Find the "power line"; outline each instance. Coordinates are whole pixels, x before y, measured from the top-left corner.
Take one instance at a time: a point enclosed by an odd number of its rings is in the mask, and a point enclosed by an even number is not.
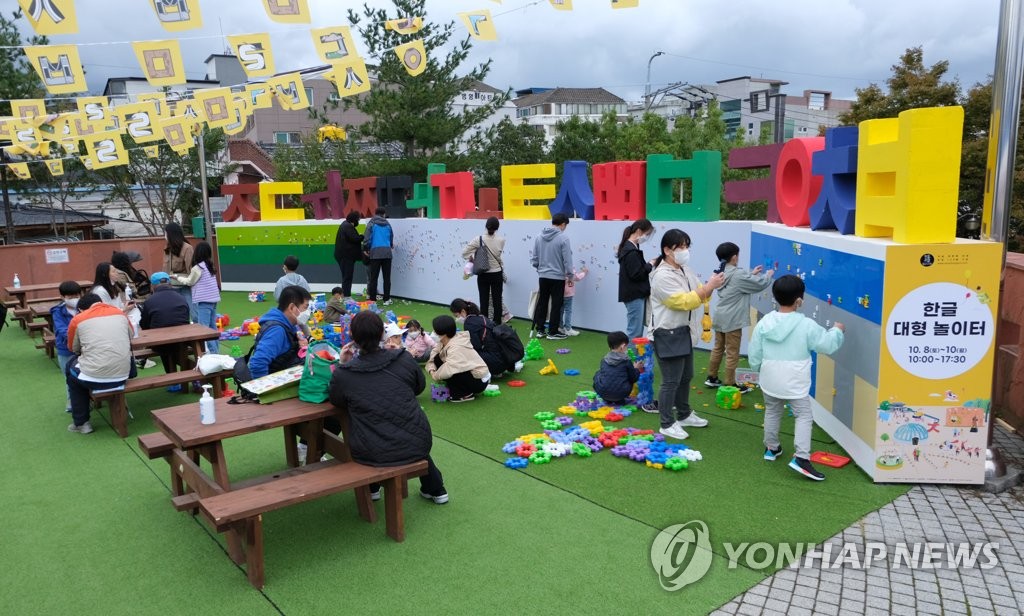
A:
[[[812,73],[795,71],[790,71],[782,69],[755,66],[688,56],[669,52],[665,52],[666,55],[699,62],[718,64],[753,69],[770,72],[791,74],[816,77],[830,79],[840,79],[863,82],[866,81],[886,81],[883,79],[875,79],[863,77],[853,77]]]

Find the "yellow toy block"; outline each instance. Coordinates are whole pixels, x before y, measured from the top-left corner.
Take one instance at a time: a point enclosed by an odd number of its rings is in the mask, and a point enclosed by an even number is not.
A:
[[[942,107],[909,110],[901,113],[897,119],[868,120],[860,124],[857,178],[855,234],[861,237],[892,237],[893,241],[906,244],[949,243],[955,241],[962,128],[964,115],[963,107]]]
[[[502,193],[504,220],[547,220],[551,218],[551,212],[547,204],[556,197],[555,184],[525,184],[523,180],[555,178],[555,166],[552,162],[543,164],[503,165],[501,169],[502,181]],[[530,205],[531,201],[546,201],[541,205]]]
[[[284,221],[305,220],[305,208],[277,208],[277,196],[282,195],[303,195],[303,182],[260,182],[259,187],[261,221]]]
[[[570,405],[567,405],[559,407],[558,411],[563,414],[568,415],[574,415],[577,410],[575,406]]]
[[[556,375],[560,373],[557,368],[551,359],[547,359],[547,364],[544,368],[540,369],[539,374],[544,375]]]
[[[589,431],[593,437],[605,431],[605,428],[600,420],[595,420],[593,421],[586,422],[579,424],[580,427],[585,429]]]

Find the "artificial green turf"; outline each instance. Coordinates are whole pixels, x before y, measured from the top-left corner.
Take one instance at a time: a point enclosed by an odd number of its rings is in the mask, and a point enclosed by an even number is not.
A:
[[[5,425],[10,433],[0,457],[9,470],[0,522],[6,574],[0,578],[0,601],[22,613],[182,613],[299,613],[321,608],[368,612],[489,613],[522,609],[707,613],[771,573],[725,568],[723,541],[821,541],[906,491],[906,486],[876,486],[857,468],[823,469],[829,480],[817,485],[786,469],[786,458],[770,464],[761,460],[760,415],[752,410],[756,392],[740,411],[714,410],[711,393],[693,394],[694,406],[712,422],[707,429],[693,429],[687,443],[705,456],[682,473],[658,471],[601,452],[589,459],[569,458],[517,472],[503,468],[501,445],[521,434],[541,431],[532,414],[570,402],[579,389],[590,389],[590,377],[605,349],[604,335],[589,333],[565,341],[541,343],[562,369],[577,367],[580,377],[538,376],[539,363],[530,361],[520,377],[528,383],[524,388],[502,387],[502,395],[461,405],[430,403],[429,390],[421,397],[435,432],[434,458],[444,474],[452,503],[441,508],[415,496],[406,502],[406,542],[398,545],[384,535],[383,520],[372,526],[359,519],[349,493],[265,515],[267,585],[263,594],[253,590],[222,550],[223,538],[169,505],[167,464],[139,456],[135,436],[154,430],[148,411],[198,398],[153,391],[128,396],[134,415],[128,439],[119,440],[101,415],[92,417],[98,431],[88,436],[67,433],[62,381],[55,367],[17,326],[0,331],[0,354],[8,403]],[[694,519],[707,522],[716,556],[710,573],[698,583],[674,594],[662,590],[649,563],[649,545],[660,528]],[[281,434],[276,431],[228,440],[225,445],[233,477],[253,476],[282,466]],[[251,304],[243,293],[226,293],[220,307],[236,324],[269,308],[271,304]],[[444,307],[400,302],[393,309],[428,324]],[[657,416],[638,413],[617,425],[657,428]],[[842,452],[825,433],[816,428],[814,448]],[[236,343],[244,352],[253,338],[223,343],[222,353]],[[697,352],[698,367],[706,365],[707,353]],[[560,346],[573,349],[569,355],[553,354]],[[526,323],[514,323],[525,341]],[[792,433],[791,420],[784,421],[784,432]],[[782,444],[791,452],[790,436]]]

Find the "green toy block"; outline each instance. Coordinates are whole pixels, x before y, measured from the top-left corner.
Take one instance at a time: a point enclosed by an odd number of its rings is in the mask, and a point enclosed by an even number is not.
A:
[[[446,172],[446,164],[440,163],[429,163],[427,167],[427,178],[426,182],[413,184],[413,197],[405,202],[408,209],[418,209],[425,208],[428,219],[440,219],[440,188],[432,187],[430,181],[430,177],[435,174],[442,174]]]
[[[648,219],[658,221],[708,222],[719,220],[722,191],[721,171],[722,165],[721,153],[717,151],[696,151],[690,160],[678,160],[667,154],[652,154],[647,156],[646,205]],[[682,192],[689,195],[689,201],[675,202],[673,186],[676,181],[688,182],[690,189]]]

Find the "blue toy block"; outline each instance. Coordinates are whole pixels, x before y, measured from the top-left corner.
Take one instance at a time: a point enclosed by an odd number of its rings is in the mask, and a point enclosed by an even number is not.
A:
[[[859,130],[857,126],[829,128],[825,134],[825,148],[813,154],[812,161],[812,173],[824,177],[821,190],[817,199],[809,210],[810,225],[813,230],[837,230],[844,235],[853,234],[855,230],[856,184]]]
[[[549,204],[550,214],[564,213],[570,218],[576,217],[586,220],[595,220],[594,195],[588,180],[587,171],[588,163],[584,161],[564,161],[563,174],[559,192],[554,201]]]

